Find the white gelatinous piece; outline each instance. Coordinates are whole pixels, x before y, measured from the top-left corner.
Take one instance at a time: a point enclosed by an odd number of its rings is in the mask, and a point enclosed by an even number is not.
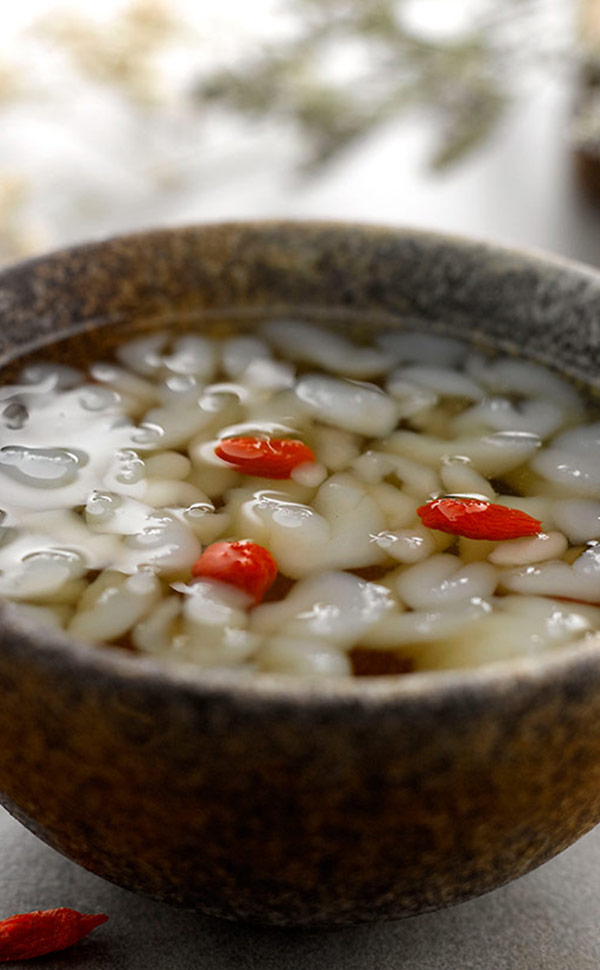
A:
[[[455,635],[468,636],[473,624],[490,615],[492,607],[484,600],[477,598],[455,607],[441,610],[413,610],[405,612],[391,612],[385,615],[375,624],[367,629],[361,639],[361,646],[387,650],[394,650],[405,645],[419,644]]]
[[[327,478],[327,470],[325,466],[318,462],[304,462],[294,467],[290,475],[291,479],[301,485],[311,488],[316,488],[322,484]]]
[[[408,382],[425,388],[439,396],[445,396],[458,397],[478,401],[485,395],[482,387],[471,377],[458,371],[440,367],[428,366],[416,364],[399,368],[395,371],[395,375]]]
[[[404,375],[403,370],[396,370],[390,376],[385,385],[386,391],[397,401],[397,413],[398,419],[409,418],[436,405],[438,401],[438,394],[431,388],[408,381]]]
[[[228,627],[220,628],[215,626],[209,628],[184,620],[181,635],[175,639],[174,651],[178,660],[193,663],[195,667],[214,669],[245,667],[247,661],[256,654],[259,643],[258,638],[244,629]]]
[[[164,368],[162,351],[167,341],[166,333],[159,332],[143,336],[134,340],[128,341],[120,346],[117,351],[117,356],[120,362],[128,369],[144,376],[153,376]]]
[[[513,566],[526,565],[552,559],[561,559],[568,547],[568,543],[564,534],[557,532],[545,533],[541,532],[534,536],[530,536],[497,543],[489,556],[489,561],[495,565],[504,566]]]
[[[289,499],[285,493],[270,490],[260,491],[250,499],[242,503],[237,511],[236,532],[268,547],[285,575],[296,579],[305,576],[316,569],[357,568],[376,564],[385,558],[384,554],[371,540],[371,535],[382,531],[385,523],[378,505],[358,481],[349,476],[337,475],[327,480],[319,489],[311,507]]]
[[[116,536],[96,534],[78,514],[70,510],[58,508],[46,511],[29,513],[21,520],[23,529],[14,542],[4,541],[0,549],[0,569],[10,569],[20,556],[46,548],[67,548],[77,554],[86,568],[95,570],[104,568],[120,556],[120,540]]]
[[[381,481],[390,474],[394,468],[393,456],[387,453],[373,450],[369,450],[363,452],[352,464],[352,470],[363,482],[373,485],[383,482]]]
[[[373,541],[393,559],[399,562],[410,564],[420,562],[426,559],[436,551],[435,542],[430,531],[419,525],[415,525],[411,528],[399,529],[392,532],[383,532],[373,537]]]
[[[458,554],[463,563],[479,562],[487,560],[496,546],[496,542],[479,539],[473,539],[465,537],[459,537],[458,542]],[[444,533],[435,532],[436,538]]]
[[[122,448],[115,451],[103,476],[101,482],[104,490],[142,500],[146,489],[145,470],[145,461],[141,459],[136,450],[129,448]]]
[[[518,406],[506,398],[492,397],[463,412],[453,421],[453,429],[456,434],[469,434],[472,427],[483,426],[496,431],[536,433],[542,439],[554,434],[566,421],[566,408],[549,400],[526,400]]]
[[[140,650],[148,653],[166,657],[173,653],[173,642],[175,635],[175,625],[181,611],[182,601],[176,596],[169,596],[158,603],[146,617],[134,626],[132,633],[133,644]]]
[[[600,538],[600,501],[593,499],[563,499],[553,502],[553,516],[556,524],[567,536],[571,542],[576,544]]]
[[[440,480],[438,475],[433,469],[401,455],[388,452],[368,450],[353,462],[352,467],[360,479],[370,484],[376,484],[381,482],[383,478],[393,474],[403,485],[406,490],[424,499],[440,489]]]
[[[230,379],[239,379],[252,361],[269,359],[271,355],[270,349],[265,341],[257,337],[249,336],[239,336],[229,338],[224,341],[221,349],[223,370]]]
[[[235,534],[252,539],[260,544],[268,546],[283,573],[296,578],[309,572],[319,560],[317,550],[321,551],[330,540],[330,530],[327,521],[310,507],[288,500],[286,494],[273,491],[261,491],[240,505],[235,518]]]
[[[177,507],[184,508],[196,503],[207,501],[208,497],[199,489],[189,482],[165,478],[164,480],[154,479],[147,482],[143,497],[147,504],[158,509],[166,507]]]
[[[389,356],[374,347],[362,347],[341,335],[301,321],[291,320],[273,320],[263,326],[263,332],[279,352],[296,361],[321,367],[334,373],[358,379],[369,379],[383,374],[389,367]]]
[[[212,508],[202,503],[197,503],[184,510],[181,514],[186,525],[196,536],[202,544],[208,544],[225,535],[230,533],[232,520],[231,512],[216,511]]]
[[[409,431],[402,430],[396,432],[387,439],[386,447],[394,453],[402,455],[416,462],[436,467],[444,460],[460,457],[467,458],[477,470],[485,476],[494,477],[504,474],[520,466],[532,457],[542,444],[539,436],[521,432],[498,432],[480,437],[447,440],[419,434]]]
[[[376,549],[371,541],[371,535],[384,529],[384,519],[377,503],[357,479],[351,475],[340,473],[328,479],[319,489],[313,503],[317,512],[322,515],[329,524],[330,532],[330,541],[319,561],[321,568],[352,568],[349,564],[354,560],[356,568],[377,564],[382,558],[380,551]]]
[[[201,579],[187,586],[177,586],[178,591],[184,592],[182,615],[186,620],[203,627],[215,627],[246,628],[248,620],[248,608],[252,603],[252,597],[242,591],[235,586],[209,579]]]
[[[166,406],[177,406],[186,402],[191,405],[204,393],[211,389],[218,389],[234,393],[236,397],[240,397],[240,389],[238,385],[225,383],[212,383],[206,386],[203,381],[192,374],[185,374],[169,373],[158,387],[160,403]]]
[[[257,487],[258,490],[269,490],[274,487],[289,501],[308,504],[312,503],[315,496],[315,487],[311,485],[305,485],[291,477],[284,479],[276,480],[264,478],[248,479],[247,486],[250,492],[255,492]],[[338,476],[330,476],[336,480]],[[338,473],[343,476],[346,473]],[[326,484],[327,478],[322,484]],[[254,484],[256,488],[251,488]]]
[[[212,414],[218,421],[219,426],[239,420],[243,413],[242,402],[244,395],[240,394],[237,386],[218,384],[212,384],[205,388],[199,398],[198,403],[201,410],[208,414]]]
[[[234,586],[207,579],[188,586],[174,586],[177,590],[184,593],[180,634],[176,639],[174,645],[179,657],[202,667],[227,667],[240,665],[255,651],[259,641],[257,637],[247,631],[248,609],[252,602],[252,598]]]
[[[222,407],[223,396],[227,396],[233,399],[228,403],[232,407],[239,406],[239,413],[243,415],[243,408],[251,399],[252,395],[248,388],[241,383],[222,381],[216,381],[205,386],[199,392],[198,401],[202,409],[213,412],[220,411]],[[189,400],[193,399],[193,392],[189,391]],[[172,378],[170,383],[174,382],[177,378]],[[183,380],[182,377],[176,380]]]
[[[2,448],[2,501],[5,509],[13,504],[17,508],[75,507],[83,502],[88,491],[93,488],[109,466],[116,451],[127,444],[131,431],[130,419],[111,409],[92,411],[81,408],[79,388],[58,392],[48,391],[31,394],[27,404],[29,419],[24,425],[13,427],[4,426],[1,430]],[[50,488],[53,492],[51,499],[46,493]]]
[[[311,441],[316,459],[332,471],[344,470],[360,455],[360,438],[356,435],[344,430],[325,427],[315,427],[312,432]]]
[[[161,429],[160,442],[161,449],[170,449],[185,446],[188,441],[201,433],[208,438],[221,426],[236,420],[239,416],[239,402],[232,394],[219,395],[217,408],[213,406],[214,400],[207,408],[197,401],[192,405],[186,403],[179,406],[173,405],[150,409],[145,416],[144,423]]]
[[[373,385],[319,375],[309,375],[300,379],[296,386],[296,394],[303,407],[314,417],[327,424],[370,437],[388,435],[397,423],[397,409],[394,401],[380,389]]]
[[[214,341],[197,334],[189,334],[178,338],[174,342],[172,352],[163,358],[165,366],[175,374],[184,375],[192,375],[203,381],[209,382],[214,378],[218,364],[218,348]]]
[[[155,571],[164,575],[180,574],[190,569],[200,555],[201,547],[197,538],[184,522],[165,510],[149,513],[142,529],[135,534],[126,536],[123,545],[123,551],[118,564],[119,568],[125,572],[132,572],[142,567],[150,567]]]
[[[154,478],[161,479],[183,480],[187,478],[191,470],[191,460],[181,453],[167,450],[150,456],[145,459],[146,472],[146,477],[150,479]]]
[[[472,563],[463,567],[457,557],[447,554],[436,554],[425,561],[409,568],[396,580],[395,589],[402,600],[410,607],[416,610],[437,610],[455,607],[476,598],[486,598],[494,592],[497,582],[497,574],[495,568],[489,563],[482,562]]]
[[[394,329],[380,332],[375,336],[375,341],[395,362],[416,363],[455,368],[462,362],[469,348],[463,341],[447,336],[424,333],[420,331],[405,331]]]
[[[75,481],[80,468],[87,464],[88,456],[86,452],[77,450],[68,450],[64,448],[38,448],[30,446],[6,445],[0,449],[0,472],[18,483],[29,487],[43,489],[61,488]]]
[[[445,492],[449,494],[480,495],[494,500],[496,492],[486,477],[473,467],[471,461],[463,456],[448,458],[442,462],[440,470],[441,481]]]
[[[485,475],[492,477],[505,474],[531,458],[541,448],[542,442],[538,435],[517,431],[501,431],[482,437],[471,449],[464,451],[461,444],[461,453],[470,457],[474,465]]]
[[[586,632],[594,628],[600,628],[600,608],[594,605],[579,603],[572,603],[541,596],[506,595],[493,602],[496,609],[516,615],[534,617],[544,626],[544,632],[550,639],[560,639],[567,633],[577,634]]]
[[[23,402],[16,399],[7,401],[9,403],[4,402],[0,416],[0,420],[3,426],[11,430],[20,430],[25,427],[29,419],[29,412]]]
[[[82,408],[87,411],[109,411],[114,414],[118,414],[122,404],[122,396],[117,393],[117,391],[107,387],[99,387],[96,385],[85,385],[80,388],[79,403]]]
[[[51,398],[54,390],[55,381],[50,375],[42,381],[36,384],[29,385],[24,383],[14,384],[7,384],[0,387],[0,401],[5,406],[9,406],[13,404],[17,404],[27,409],[31,406],[35,407],[37,401],[41,398],[45,401]],[[17,430],[20,430],[26,422],[16,421]],[[6,427],[11,429],[11,422],[4,422]]]
[[[162,445],[162,439],[164,435],[164,431],[161,426],[145,421],[141,421],[137,426],[132,428],[128,441],[129,445],[143,451],[150,451],[159,450]]]
[[[440,489],[440,479],[436,472],[406,458],[395,454],[391,459],[391,472],[394,476],[403,486],[406,491],[426,500]]]
[[[150,505],[113,492],[107,492],[93,491],[88,498],[85,508],[85,519],[89,528],[96,532],[120,535],[130,535],[135,534],[145,527],[148,515],[153,511]]]
[[[571,492],[587,497],[596,497],[600,489],[600,423],[595,423],[568,430],[557,437],[549,448],[543,451],[533,459],[531,465],[535,472],[550,481],[561,486]]]
[[[591,576],[595,578],[600,576],[600,542],[591,544],[573,561],[572,566],[573,571],[582,575]]]
[[[73,617],[69,625],[69,631],[74,637],[93,642],[105,641],[109,642],[122,636],[133,626],[138,623],[159,602],[161,595],[160,582],[151,571],[141,571],[129,576],[116,572],[107,570],[90,585],[81,600],[80,607]]]
[[[310,412],[297,396],[294,388],[289,388],[273,392],[270,396],[255,392],[249,398],[246,404],[246,416],[248,424],[253,424],[259,426],[271,423],[277,423],[292,426],[297,433],[312,426],[312,416]]]
[[[134,399],[138,407],[147,408],[151,406],[158,400],[160,393],[158,386],[150,381],[139,376],[126,369],[111,363],[100,362],[93,365],[90,369],[90,373],[94,380],[100,382],[108,388],[120,395],[126,395],[128,399]]]
[[[331,571],[313,575],[299,581],[285,598],[279,602],[263,604],[253,609],[249,628],[262,635],[280,634],[309,641],[313,638],[322,639],[339,647],[347,648],[359,642],[364,631],[389,611],[398,608],[390,591],[380,585],[362,580],[348,573]]]
[[[594,546],[584,551],[573,564],[558,560],[504,571],[500,575],[500,581],[503,588],[509,591],[529,595],[554,596],[594,603],[600,602],[600,547]]]
[[[73,610],[70,606],[65,604],[56,606],[41,606],[36,604],[24,603],[19,603],[18,606],[19,617],[24,620],[39,624],[45,628],[64,629],[71,618]]]
[[[193,484],[211,499],[218,499],[239,484],[241,477],[239,472],[231,465],[216,457],[214,453],[215,441],[207,443],[196,441],[191,443],[188,450],[193,466],[193,470],[190,477]]]
[[[83,377],[82,371],[65,364],[40,361],[24,367],[20,375],[20,380],[25,384],[39,385],[47,382],[53,387],[60,390],[69,389],[81,384]]]
[[[85,573],[85,563],[76,551],[65,549],[49,548],[29,553],[16,563],[13,571],[0,575],[0,595],[16,600],[30,600],[36,602],[43,602],[50,600],[60,601],[59,597],[65,586]]]
[[[257,668],[263,672],[305,677],[315,679],[324,679],[332,677],[342,677],[351,675],[352,671],[350,662],[345,654],[334,646],[312,638],[307,640],[290,637],[277,636],[267,640],[257,653]]]
[[[212,442],[213,450],[212,454],[215,461],[220,462],[221,460],[214,457],[214,448],[220,439],[235,437],[272,437],[281,438],[289,436],[295,437],[298,433],[296,426],[290,423],[283,424],[275,421],[268,421],[264,420],[259,422],[251,421],[233,424],[227,424],[220,428],[216,440]]]
[[[490,362],[484,358],[480,358],[475,366],[470,367],[471,374],[490,391],[497,394],[521,395],[528,398],[548,399],[563,407],[572,413],[579,414],[583,409],[580,396],[571,384],[552,370],[532,361],[516,359],[506,359]]]
[[[455,669],[476,667],[482,664],[510,660],[520,656],[532,656],[547,650],[566,646],[581,639],[592,630],[592,624],[578,606],[571,608],[566,604],[560,604],[537,597],[506,596],[494,603],[494,612],[468,627],[468,635],[462,635],[460,631],[424,644],[414,656],[416,670]],[[519,601],[521,606],[514,608],[515,601]]]
[[[295,380],[295,371],[292,366],[283,362],[267,359],[261,359],[250,362],[242,376],[243,384],[258,393],[265,396],[272,392],[292,387]]]
[[[385,517],[385,524],[387,529],[394,530],[416,522],[416,508],[421,504],[421,500],[409,495],[393,484],[386,482],[380,482],[372,486],[369,490]]]

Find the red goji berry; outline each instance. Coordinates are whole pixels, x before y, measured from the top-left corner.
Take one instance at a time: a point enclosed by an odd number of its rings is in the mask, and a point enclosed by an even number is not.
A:
[[[251,475],[277,479],[287,479],[295,467],[303,463],[316,461],[311,449],[301,441],[290,439],[273,439],[247,436],[249,437],[235,437],[222,439],[215,449],[216,456],[235,466],[239,471]]]
[[[192,568],[192,573],[195,578],[211,578],[235,586],[250,595],[258,604],[275,580],[278,570],[277,563],[269,551],[258,544],[248,541],[227,542],[222,540],[207,547]]]
[[[469,538],[496,541],[506,540],[535,535],[541,530],[541,522],[524,512],[489,502],[483,499],[469,498],[441,497],[418,508],[417,513],[426,527]]]
[[[94,929],[109,918],[104,914],[84,914],[68,908],[57,908],[16,915],[0,921],[0,962],[6,962],[33,958],[62,950],[74,945]]]

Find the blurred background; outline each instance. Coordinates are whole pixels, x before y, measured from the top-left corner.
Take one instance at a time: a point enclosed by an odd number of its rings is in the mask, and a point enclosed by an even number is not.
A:
[[[159,224],[257,217],[332,218],[427,227],[553,251],[600,265],[600,183],[595,156],[600,147],[600,0],[219,0],[134,0],[72,3],[53,0],[22,0],[4,5],[0,52],[0,262],[4,263],[76,241]]]

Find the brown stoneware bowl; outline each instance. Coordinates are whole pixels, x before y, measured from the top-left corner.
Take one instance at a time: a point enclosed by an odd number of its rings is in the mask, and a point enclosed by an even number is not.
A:
[[[600,641],[535,660],[517,660],[474,670],[315,684],[269,675],[242,683],[225,674],[164,665],[115,648],[90,648],[19,618],[14,606],[0,605],[0,789],[5,807],[49,844],[90,870],[131,890],[213,915],[280,925],[331,925],[408,916],[481,894],[536,867],[589,830],[600,818]],[[435,235],[346,225],[269,223],[219,225],[144,233],[66,250],[0,273],[0,351],[5,362],[37,345],[45,355],[60,354],[48,341],[77,333],[76,352],[86,356],[106,347],[125,324],[150,324],[185,317],[202,329],[203,319],[234,315],[249,322],[274,313],[417,327],[472,337],[558,366],[574,378],[597,382],[600,347],[600,276],[581,267]]]

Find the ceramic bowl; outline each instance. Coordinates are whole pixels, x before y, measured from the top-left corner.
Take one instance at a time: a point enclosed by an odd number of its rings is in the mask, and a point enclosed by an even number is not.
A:
[[[20,619],[13,605],[0,605],[0,789],[5,806],[41,838],[79,864],[126,888],[215,916],[281,925],[331,925],[408,916],[481,894],[528,871],[572,843],[600,819],[600,645],[594,642],[534,660],[515,660],[475,670],[313,684],[268,674],[244,684],[225,674],[164,665],[118,649],[89,647]],[[349,225],[267,223],[219,225],[144,233],[70,249],[7,270],[0,275],[0,352],[4,361],[36,346],[44,355],[61,354],[48,341],[72,333],[83,356],[108,345],[123,326],[187,318],[201,328],[203,318],[233,315],[249,321],[277,313],[415,327],[464,335],[558,366],[576,379],[597,381],[600,340],[600,276],[585,268],[446,237]]]

